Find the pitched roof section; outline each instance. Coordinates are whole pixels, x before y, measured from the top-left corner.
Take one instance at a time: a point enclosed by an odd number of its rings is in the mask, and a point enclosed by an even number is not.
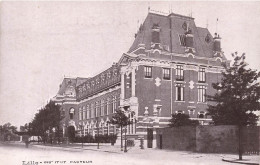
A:
[[[194,37],[193,41],[194,41],[193,46],[195,49],[195,54],[196,56],[212,58],[214,54],[213,47],[213,38],[208,29],[204,28],[196,27],[194,20],[194,18],[181,15],[172,13],[167,16],[153,13],[149,13],[144,22],[140,27],[138,33],[137,31],[136,37],[133,43],[128,52],[130,53],[137,49],[139,44],[145,44],[145,50],[151,50],[152,34],[153,30],[152,28],[155,24],[159,25],[160,32],[160,44],[162,47],[163,51],[180,54],[185,54],[185,46],[181,46],[179,35],[183,35],[188,31],[186,30],[191,30]]]

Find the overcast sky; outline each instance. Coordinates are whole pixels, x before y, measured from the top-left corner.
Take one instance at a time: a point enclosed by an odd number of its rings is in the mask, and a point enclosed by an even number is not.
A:
[[[251,68],[260,70],[260,2],[143,2],[2,2],[0,13],[1,17],[0,64],[0,125],[9,122],[15,125],[19,126],[31,121],[38,109],[44,105],[50,98],[56,95],[60,84],[65,76],[76,77],[89,77],[94,75],[109,67],[113,62],[117,62],[123,53],[127,51],[134,39],[134,35],[137,31],[139,24],[146,18],[148,11],[149,4],[152,9],[168,13],[171,7],[174,13],[185,15],[192,15],[195,19],[196,25],[200,27],[206,27],[207,25],[212,35],[217,31],[222,38],[222,47],[228,59],[231,59],[231,53],[236,51],[247,54],[247,60]],[[216,19],[218,18],[218,24],[216,27]]]

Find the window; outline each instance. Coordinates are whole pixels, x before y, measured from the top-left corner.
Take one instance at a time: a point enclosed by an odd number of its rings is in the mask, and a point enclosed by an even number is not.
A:
[[[182,84],[177,84],[176,87],[176,101],[184,101],[184,88]]]
[[[117,97],[115,96],[113,96],[112,101],[112,113],[115,113],[117,106],[117,101],[116,103]]]
[[[82,110],[83,109],[79,108],[79,120],[82,120]]]
[[[170,69],[168,68],[163,68],[163,79],[168,80],[170,80]]]
[[[160,35],[159,31],[153,31],[152,34],[152,42],[155,43],[160,43]]]
[[[148,66],[145,66],[144,69],[145,74],[145,78],[152,78],[152,67]]]
[[[95,114],[94,109],[95,111],[94,107],[94,103],[92,103],[91,106],[91,111],[90,109],[91,113],[91,118],[94,118]]]
[[[61,117],[65,117],[65,109],[62,108],[61,111]]]
[[[83,120],[86,119],[86,110],[84,105],[83,108]]]
[[[180,110],[179,110],[175,112],[177,113],[175,114],[184,114],[184,111]]]
[[[199,68],[198,77],[198,81],[201,82],[206,82],[205,68]]]
[[[110,100],[108,96],[107,101],[106,107],[107,106],[106,110],[106,114],[109,115],[109,111],[110,107],[109,109],[110,105]]]
[[[179,34],[179,39],[181,47],[182,46],[186,46],[185,37],[185,35],[183,34]]]
[[[105,107],[104,103],[105,105],[104,100],[101,100],[101,116],[105,115],[104,114],[104,107],[105,109],[104,105]]]
[[[73,119],[75,111],[74,108],[71,108],[69,112],[70,116],[70,119]]]
[[[176,80],[179,81],[183,81],[184,79],[184,75],[183,66],[181,65],[177,65],[176,72]]]
[[[91,118],[90,117],[90,109],[88,104],[86,107],[87,115],[87,119]]]
[[[198,114],[198,118],[205,118],[205,112],[204,111],[200,111]]]
[[[206,87],[204,86],[198,86],[198,102],[206,102],[206,95],[205,97],[206,91]]]
[[[95,105],[95,117],[98,117],[98,102],[96,102]]]

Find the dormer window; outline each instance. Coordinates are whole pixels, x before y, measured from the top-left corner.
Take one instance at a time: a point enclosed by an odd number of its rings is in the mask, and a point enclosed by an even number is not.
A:
[[[158,24],[153,24],[152,31],[152,43],[160,43],[160,29]]]
[[[185,21],[182,26],[182,27],[186,32],[187,30],[187,23]]]
[[[205,36],[205,41],[206,43],[210,43],[211,40],[209,34],[207,34],[206,38]]]
[[[181,47],[182,46],[186,46],[185,38],[186,38],[185,34],[179,34],[179,39]]]

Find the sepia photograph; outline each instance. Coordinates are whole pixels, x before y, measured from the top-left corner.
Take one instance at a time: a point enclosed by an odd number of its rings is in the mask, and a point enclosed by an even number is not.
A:
[[[232,165],[237,164],[260,165],[260,16],[260,1],[0,1],[0,165],[110,165],[115,164],[138,165]]]

